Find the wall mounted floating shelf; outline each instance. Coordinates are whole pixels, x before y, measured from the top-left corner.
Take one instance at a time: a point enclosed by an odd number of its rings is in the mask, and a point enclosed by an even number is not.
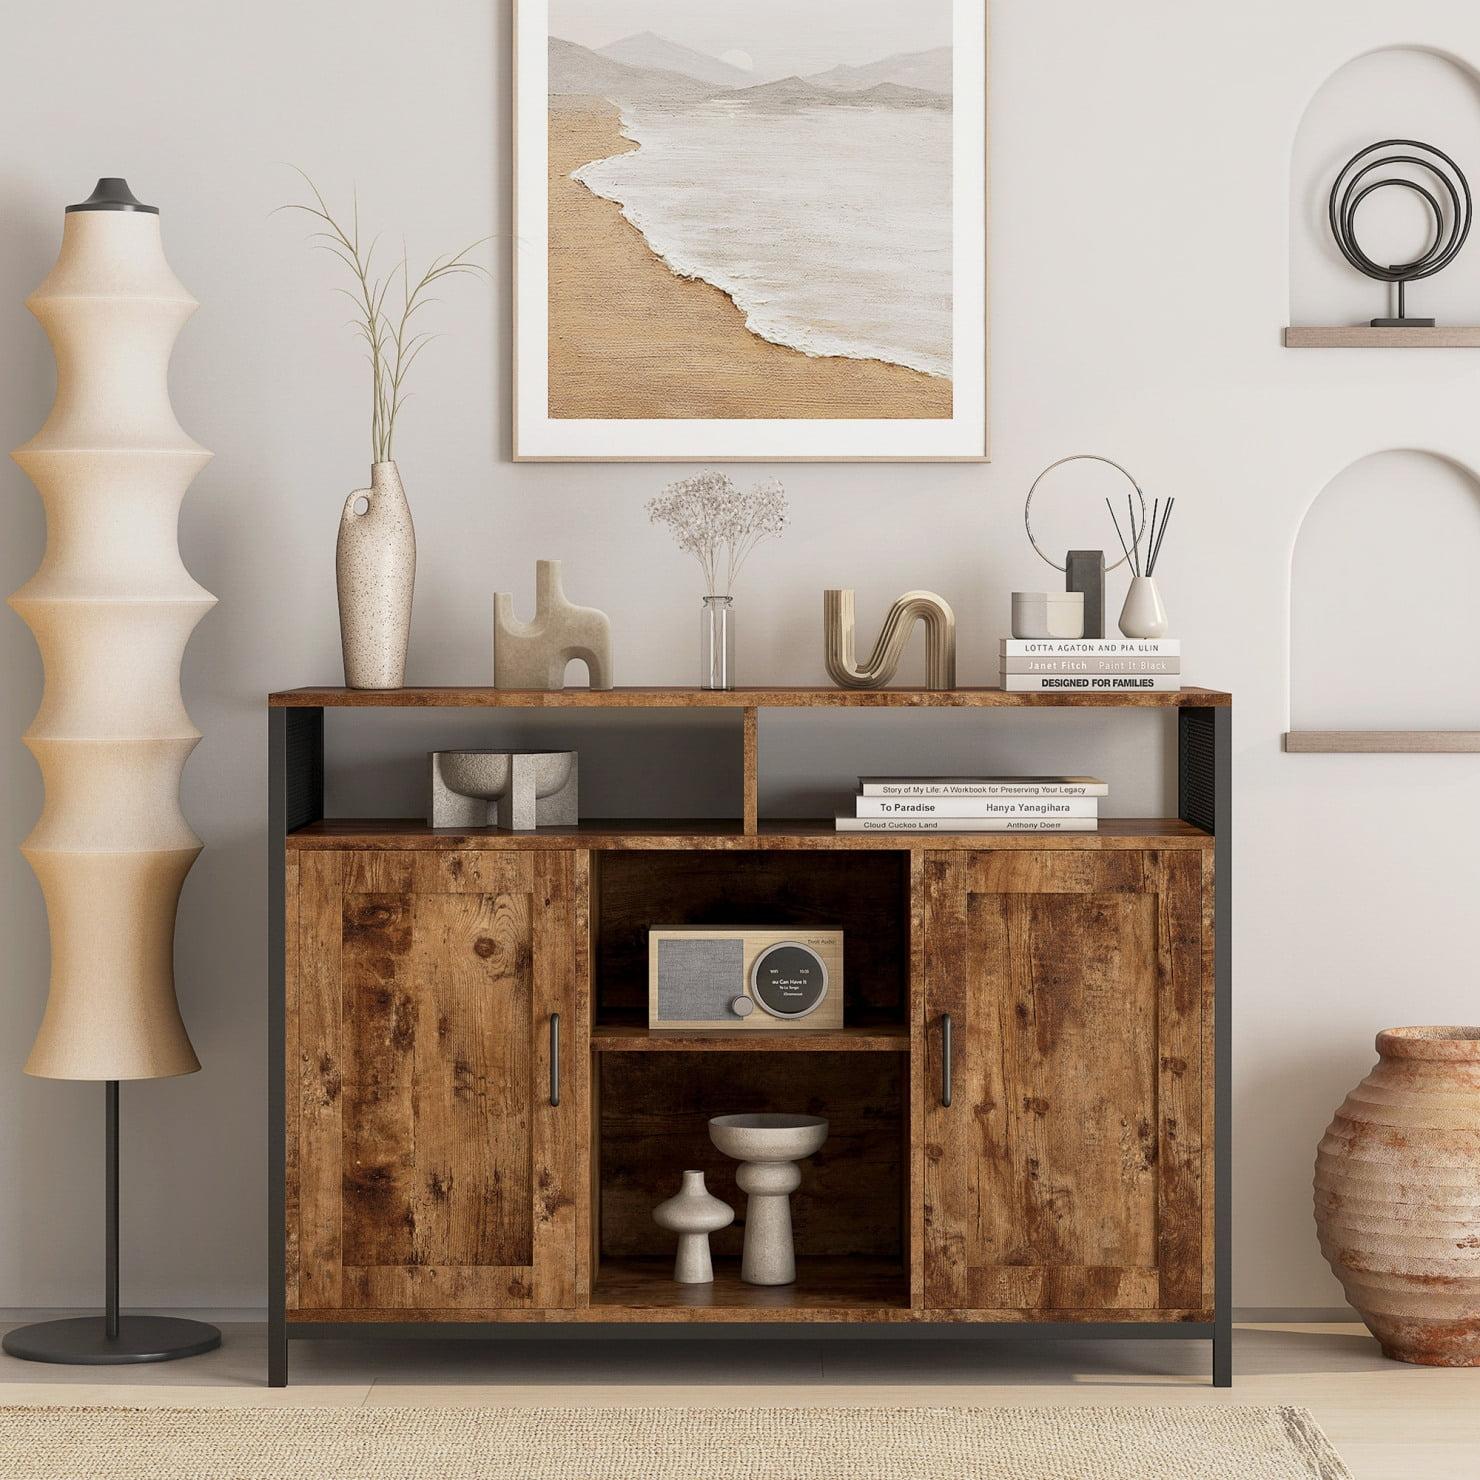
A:
[[[1404,754],[1480,753],[1480,731],[1343,731],[1293,731],[1285,733],[1283,749],[1288,753],[1331,754],[1343,753]]]
[[[1364,325],[1335,327],[1293,326],[1284,329],[1284,346],[1290,348],[1402,348],[1451,349],[1480,348],[1480,326],[1441,326],[1421,328],[1374,328]]]

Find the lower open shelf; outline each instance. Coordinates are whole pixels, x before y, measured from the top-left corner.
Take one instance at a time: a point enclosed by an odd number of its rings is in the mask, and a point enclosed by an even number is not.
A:
[[[611,1311],[611,1318],[620,1319],[620,1311],[641,1312],[643,1319],[685,1319],[884,1320],[905,1318],[911,1305],[907,1270],[897,1261],[852,1257],[843,1258],[799,1257],[796,1282],[783,1286],[749,1285],[740,1278],[738,1258],[715,1258],[715,1282],[704,1285],[684,1285],[674,1282],[672,1258],[601,1258],[590,1302],[593,1310]]]

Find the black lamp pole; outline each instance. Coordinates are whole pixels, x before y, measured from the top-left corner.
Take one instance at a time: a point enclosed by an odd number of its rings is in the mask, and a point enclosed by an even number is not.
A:
[[[220,1346],[221,1332],[211,1324],[187,1319],[146,1315],[119,1315],[119,1081],[105,1081],[105,1310],[103,1316],[76,1317],[32,1324],[9,1331],[0,1344],[8,1355],[27,1360],[72,1365],[102,1365],[159,1362],[201,1354]]]

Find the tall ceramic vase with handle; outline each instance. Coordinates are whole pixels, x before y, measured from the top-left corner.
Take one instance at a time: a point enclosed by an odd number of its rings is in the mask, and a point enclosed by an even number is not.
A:
[[[403,686],[411,620],[416,562],[416,544],[411,514],[395,461],[372,463],[370,487],[351,492],[343,508],[337,541],[336,570],[345,682],[352,689],[389,689]]]

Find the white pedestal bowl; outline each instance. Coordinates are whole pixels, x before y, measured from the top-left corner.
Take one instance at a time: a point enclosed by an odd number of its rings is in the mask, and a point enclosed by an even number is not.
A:
[[[829,1128],[826,1118],[766,1112],[717,1116],[709,1121],[709,1137],[718,1150],[742,1163],[736,1174],[737,1185],[748,1195],[742,1262],[742,1280],[759,1285],[784,1285],[795,1281],[795,1263],[789,1197],[802,1181],[796,1162],[814,1154],[825,1143]]]

